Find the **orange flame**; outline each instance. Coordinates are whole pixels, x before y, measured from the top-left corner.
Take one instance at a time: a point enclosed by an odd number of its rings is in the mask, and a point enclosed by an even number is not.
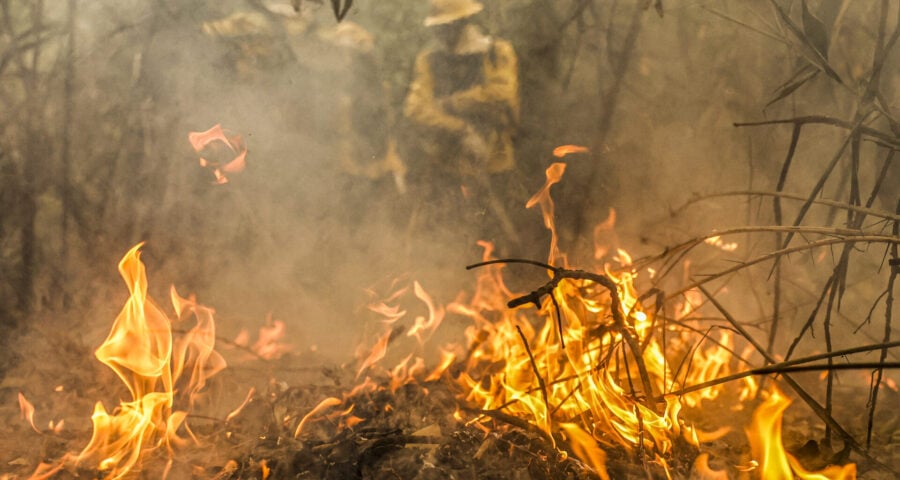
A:
[[[306,424],[310,422],[312,418],[318,414],[342,403],[342,400],[332,397],[328,397],[315,406],[308,414],[303,417],[297,426],[294,433],[294,438],[299,437],[303,430]]]
[[[782,420],[783,414],[791,402],[778,388],[773,386],[767,398],[757,409],[753,415],[753,421],[747,431],[753,456],[760,466],[761,478],[770,479],[792,479],[796,477],[805,480],[851,480],[856,478],[856,465],[851,463],[843,466],[830,466],[820,472],[809,472],[802,468],[797,460],[785,452],[782,441]]]
[[[253,397],[256,391],[254,387],[251,387],[244,401],[234,410],[226,416],[225,422],[228,423],[234,418],[249,404]]]
[[[604,258],[610,250],[618,250],[618,238],[615,231],[616,217],[616,210],[610,207],[609,213],[606,219],[595,226],[593,231],[594,241],[594,258],[598,260]]]
[[[18,392],[18,402],[22,418],[26,420],[35,432],[39,434],[42,433],[35,424],[34,420],[35,408],[32,403],[28,401],[22,392]]]
[[[265,324],[259,328],[257,340],[252,346],[249,345],[250,335],[247,329],[242,329],[232,342],[236,345],[246,348],[260,358],[268,360],[272,360],[280,358],[287,353],[293,350],[293,345],[282,342],[286,332],[286,324],[280,320],[273,320],[271,313],[266,316]]]
[[[112,369],[129,389],[133,401],[122,403],[114,414],[108,413],[100,401],[96,403],[92,417],[93,433],[90,442],[77,457],[77,462],[96,462],[97,468],[104,473],[104,478],[115,479],[122,478],[135,467],[145,449],[166,446],[169,450],[185,442],[177,433],[184,423],[187,413],[177,409],[176,402],[184,404],[190,409],[209,377],[226,367],[223,358],[214,351],[215,329],[211,309],[179,296],[175,290],[171,290],[172,301],[180,321],[192,315],[197,323],[180,338],[173,339],[171,321],[148,296],[146,271],[140,257],[141,243],[132,248],[120,261],[119,270],[131,294],[115,321],[108,337],[95,353],[98,359]]]
[[[357,379],[367,369],[381,360],[385,356],[388,345],[394,332],[388,329],[380,338],[373,347],[368,355],[361,365],[357,373]]]
[[[442,322],[444,315],[444,311],[442,307],[436,307],[432,298],[421,286],[417,280],[414,284],[414,295],[427,306],[428,312],[428,317],[419,316],[415,320],[413,327],[407,332],[407,336],[415,336],[421,345],[438,327]]]
[[[546,181],[543,187],[528,200],[526,204],[526,208],[531,208],[536,204],[540,206],[545,227],[549,229],[551,233],[551,239],[550,252],[548,261],[552,266],[561,256],[558,246],[558,237],[554,219],[554,204],[550,194],[550,188],[561,180],[566,168],[566,163],[557,162],[550,165],[546,170]]]
[[[610,480],[605,467],[606,460],[606,455],[604,451],[597,446],[596,440],[590,435],[575,424],[569,423],[563,423],[559,426],[569,436],[569,440],[576,455],[586,461],[603,480]]]
[[[729,480],[729,476],[726,470],[714,470],[708,465],[709,453],[702,453],[695,459],[690,479],[699,480]]]

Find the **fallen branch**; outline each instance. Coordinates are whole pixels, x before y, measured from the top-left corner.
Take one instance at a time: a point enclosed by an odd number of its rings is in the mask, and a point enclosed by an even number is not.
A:
[[[537,378],[542,396],[548,415],[547,421],[549,422],[549,412],[552,410],[549,402],[546,383],[541,375],[532,352],[528,344],[527,339],[520,326],[516,324],[516,329],[523,343],[525,349],[527,353],[534,373]]]

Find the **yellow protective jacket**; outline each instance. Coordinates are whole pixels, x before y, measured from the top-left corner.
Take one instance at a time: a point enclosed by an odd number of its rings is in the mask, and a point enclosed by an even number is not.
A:
[[[405,103],[404,114],[417,125],[438,137],[458,142],[472,129],[487,143],[487,159],[466,159],[460,164],[461,174],[496,173],[511,170],[515,164],[512,138],[518,123],[519,111],[517,59],[510,42],[482,35],[474,25],[469,25],[463,33],[459,48],[452,52],[431,48],[421,51],[416,60],[414,77]],[[459,154],[447,151],[440,139],[436,144],[420,145],[425,152],[443,163],[455,161],[449,156]],[[420,142],[427,143],[426,138],[419,138]]]

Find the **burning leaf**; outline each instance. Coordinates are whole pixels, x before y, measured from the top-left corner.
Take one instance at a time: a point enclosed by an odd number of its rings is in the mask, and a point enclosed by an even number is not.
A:
[[[554,148],[553,152],[553,156],[558,158],[562,158],[570,154],[579,153],[587,153],[590,151],[587,147],[575,145],[562,145]]]
[[[211,168],[217,184],[223,184],[229,182],[226,173],[234,173],[242,171],[246,166],[247,146],[240,135],[227,135],[219,123],[208,130],[203,132],[189,132],[188,139],[196,153],[204,155],[199,158],[200,167]],[[213,160],[206,158],[212,153],[216,153],[218,157],[224,157],[221,160],[217,158]],[[220,152],[223,148],[226,152]]]

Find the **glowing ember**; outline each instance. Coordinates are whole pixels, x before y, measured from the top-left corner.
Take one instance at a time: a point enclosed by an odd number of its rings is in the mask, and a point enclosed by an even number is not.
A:
[[[734,242],[724,242],[720,236],[714,236],[705,239],[704,242],[709,245],[720,249],[727,252],[732,252],[738,249],[738,244]]]

